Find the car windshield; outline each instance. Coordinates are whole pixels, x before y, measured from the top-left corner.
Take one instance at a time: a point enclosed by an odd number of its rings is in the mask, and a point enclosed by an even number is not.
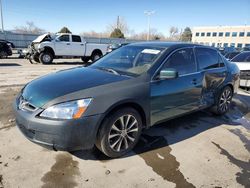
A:
[[[231,61],[234,62],[250,62],[250,52],[243,52],[233,58]]]
[[[155,47],[141,46],[137,46],[131,45],[133,46],[125,46],[118,49],[100,59],[94,63],[91,67],[106,70],[113,70],[118,73],[122,74],[133,75],[139,75],[147,71],[153,65],[156,60],[162,53],[165,48]]]

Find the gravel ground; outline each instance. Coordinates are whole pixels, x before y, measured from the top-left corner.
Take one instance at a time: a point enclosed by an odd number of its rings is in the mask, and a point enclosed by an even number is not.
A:
[[[160,124],[144,131],[142,137],[134,150],[122,158],[110,160],[95,149],[70,153],[51,151],[30,142],[20,132],[15,125],[12,109],[12,103],[16,95],[24,84],[40,76],[63,69],[82,66],[81,59],[70,59],[56,60],[57,64],[51,65],[33,65],[22,59],[0,59],[0,187],[18,187],[22,188],[31,187],[141,187],[211,187],[250,187],[250,94],[240,90],[234,98],[230,112],[224,116],[214,116],[206,111],[199,112]]]

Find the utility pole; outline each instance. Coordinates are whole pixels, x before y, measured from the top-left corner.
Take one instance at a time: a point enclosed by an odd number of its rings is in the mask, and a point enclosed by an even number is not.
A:
[[[148,27],[147,40],[151,39],[150,38],[150,16],[156,12],[154,11],[144,11],[144,14],[147,16],[148,20]]]
[[[118,15],[117,20],[117,27],[115,28],[120,29],[119,27],[120,23],[120,17]]]
[[[2,4],[2,0],[0,0],[0,4],[1,16],[1,21],[2,31],[4,34],[4,30],[3,17],[3,13]]]

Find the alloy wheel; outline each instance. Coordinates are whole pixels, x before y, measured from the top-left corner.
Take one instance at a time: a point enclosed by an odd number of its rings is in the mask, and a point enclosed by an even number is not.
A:
[[[138,122],[134,116],[127,114],[128,115],[124,115],[117,119],[111,127],[111,129],[109,133],[108,140],[110,147],[110,148],[116,152],[120,152],[125,150],[129,148],[135,141],[138,136],[139,132]]]
[[[43,61],[47,63],[51,61],[51,59],[50,55],[46,54],[44,54],[43,57]]]
[[[229,108],[231,102],[232,94],[231,90],[229,89],[225,89],[221,95],[219,103],[219,108],[221,112],[226,112]]]

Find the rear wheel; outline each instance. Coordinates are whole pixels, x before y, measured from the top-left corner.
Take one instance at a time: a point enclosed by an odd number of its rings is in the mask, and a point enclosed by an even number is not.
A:
[[[128,152],[135,146],[139,139],[141,133],[142,127],[142,121],[140,115],[135,109],[131,108],[126,108],[119,110],[106,118],[100,129],[98,133],[96,144],[97,148],[103,152],[106,155],[113,158],[122,156]]]
[[[99,52],[93,52],[93,55],[92,53],[91,58],[92,62],[96,61],[97,60],[102,57],[102,54]]]
[[[90,59],[90,57],[83,56],[85,57],[81,57],[81,59],[84,63],[88,63],[88,62]]]
[[[51,53],[44,51],[46,52],[42,52],[39,56],[39,61],[44,64],[51,64],[53,60],[53,57]]]
[[[232,102],[233,92],[230,86],[227,86],[223,88],[218,97],[215,104],[212,108],[211,111],[218,115],[222,115],[226,113],[230,108],[231,100]]]

